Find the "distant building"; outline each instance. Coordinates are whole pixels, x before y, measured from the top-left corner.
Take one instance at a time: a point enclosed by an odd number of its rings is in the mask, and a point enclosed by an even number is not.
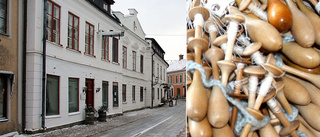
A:
[[[167,80],[168,78],[168,83],[170,86],[170,92],[169,94],[173,97],[177,98],[182,98],[186,96],[186,59],[183,59],[183,55],[179,55],[179,60],[173,61],[172,61],[167,70],[167,76],[168,74]]]

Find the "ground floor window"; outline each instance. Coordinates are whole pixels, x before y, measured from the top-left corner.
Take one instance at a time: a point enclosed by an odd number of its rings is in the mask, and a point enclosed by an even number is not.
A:
[[[118,107],[119,106],[118,101],[118,83],[117,82],[113,82],[113,107]]]
[[[47,75],[47,79],[46,94],[46,114],[47,116],[52,115],[58,115],[59,113],[59,76]]]
[[[143,87],[140,87],[140,102],[144,101],[143,100]]]
[[[180,88],[178,88],[177,91],[177,97],[181,96],[180,95]]]
[[[7,102],[8,90],[7,86],[8,88],[7,84],[8,78],[6,76],[0,75],[0,93],[1,91],[0,96],[0,119],[6,119],[7,117]]]
[[[132,89],[132,101],[135,101],[135,86],[133,84]]]
[[[79,110],[79,79],[75,78],[69,78],[69,99],[68,103],[69,107],[69,113],[74,112],[78,112]]]
[[[159,87],[157,93],[157,97],[159,100]]]
[[[126,85],[124,83],[122,86],[122,102],[126,102]]]
[[[102,104],[103,106],[107,106],[108,108],[108,89],[109,85],[108,87],[108,81],[103,81],[102,84]]]

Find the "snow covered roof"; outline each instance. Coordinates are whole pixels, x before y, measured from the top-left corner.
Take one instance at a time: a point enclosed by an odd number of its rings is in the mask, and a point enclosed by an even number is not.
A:
[[[175,71],[184,70],[186,69],[186,59],[180,59],[182,60],[177,60],[173,61],[170,63],[168,69],[167,67],[167,72],[171,72]]]

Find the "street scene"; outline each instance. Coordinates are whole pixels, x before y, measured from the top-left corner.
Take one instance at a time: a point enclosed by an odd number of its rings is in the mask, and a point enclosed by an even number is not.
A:
[[[130,137],[134,136],[137,137],[139,136],[144,137],[148,136],[157,137],[185,137],[186,135],[185,103],[185,99],[179,99],[176,106],[174,101],[172,108],[167,104],[162,107],[158,107],[153,109],[149,109],[151,108],[131,112],[125,113],[121,116],[111,118],[107,118],[107,122],[97,122],[93,125],[77,125],[67,128],[59,129],[51,131],[45,133],[41,133],[33,135],[27,135],[30,137],[46,137],[59,136],[80,137],[84,136],[103,137]]]

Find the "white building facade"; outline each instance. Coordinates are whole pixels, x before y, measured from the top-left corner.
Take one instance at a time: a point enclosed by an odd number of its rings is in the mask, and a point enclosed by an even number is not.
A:
[[[46,128],[50,128],[75,123],[82,122],[85,117],[85,108],[91,106],[97,109],[101,106],[108,106],[109,110],[107,115],[121,114],[126,111],[149,107],[151,106],[151,65],[152,51],[147,49],[150,45],[145,39],[145,34],[142,29],[136,16],[137,12],[130,8],[131,14],[125,16],[121,13],[115,11],[116,17],[111,13],[111,5],[115,2],[112,0],[82,0],[78,1],[50,0],[47,1],[47,11],[46,15],[48,19],[46,25],[44,23],[44,0],[38,0],[36,1],[28,1],[27,41],[27,54],[26,111],[26,130],[31,132]],[[45,25],[47,38],[43,44],[43,29]],[[45,72],[46,81],[45,90],[43,90],[43,72]],[[162,74],[166,75],[165,71],[168,66],[162,64]],[[165,83],[165,75],[159,82]],[[44,44],[46,47],[46,52],[44,56],[43,48]],[[160,103],[154,100],[154,107]],[[44,57],[46,66],[43,66]],[[45,91],[45,99],[42,98]]]

